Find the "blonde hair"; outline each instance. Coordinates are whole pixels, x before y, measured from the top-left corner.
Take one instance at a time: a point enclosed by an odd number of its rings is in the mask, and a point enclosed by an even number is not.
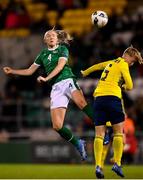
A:
[[[63,30],[56,30],[56,32],[58,36],[59,43],[64,43],[68,44],[71,43],[69,42],[73,40],[73,39],[70,34]]]
[[[134,58],[141,64],[143,64],[143,59],[140,52],[135,48],[131,45],[131,46],[126,49],[123,54],[127,54],[132,57],[136,57]]]
[[[44,35],[44,41],[46,39],[46,35],[50,32],[53,31],[57,33],[57,37],[59,42],[59,44],[69,44],[71,40],[72,42],[73,39],[70,35],[69,33],[64,30],[55,30],[55,27],[53,28],[52,29],[47,31]]]

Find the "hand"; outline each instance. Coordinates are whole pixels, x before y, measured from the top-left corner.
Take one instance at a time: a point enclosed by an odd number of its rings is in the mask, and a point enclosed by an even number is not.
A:
[[[83,70],[80,71],[83,78],[84,77],[86,76]]]
[[[126,90],[126,85],[124,83],[121,87],[122,90]]]
[[[37,80],[39,83],[44,82],[46,82],[46,78],[45,78],[41,76],[40,75],[37,79]]]
[[[5,73],[6,74],[12,74],[12,68],[8,67],[4,67],[3,70]]]

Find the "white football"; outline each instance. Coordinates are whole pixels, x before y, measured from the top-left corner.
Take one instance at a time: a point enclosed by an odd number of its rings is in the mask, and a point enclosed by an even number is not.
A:
[[[100,28],[105,26],[108,22],[108,14],[107,16],[106,12],[102,11],[97,11],[93,13],[92,12],[91,18],[93,26],[94,25],[96,25]]]

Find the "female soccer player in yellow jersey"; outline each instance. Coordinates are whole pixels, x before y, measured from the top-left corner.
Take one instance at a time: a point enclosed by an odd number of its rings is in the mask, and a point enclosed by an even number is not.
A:
[[[43,49],[37,57],[34,62],[29,68],[16,70],[9,67],[4,67],[3,69],[6,74],[12,74],[23,75],[27,76],[31,75],[41,66],[43,66],[47,75],[47,77],[40,76],[37,78],[38,82],[47,82],[52,85],[52,89],[50,97],[51,99],[50,109],[52,122],[54,130],[56,130],[60,135],[62,137],[73,144],[79,152],[84,161],[87,157],[85,146],[85,141],[78,138],[72,134],[71,130],[63,125],[68,104],[70,99],[72,99],[78,107],[88,115],[93,120],[93,111],[91,107],[87,103],[80,88],[76,82],[76,78],[68,64],[69,52],[67,48],[63,43],[68,43],[70,39],[70,35],[63,31],[57,31],[52,29],[46,32],[44,36],[44,41],[48,48]]]
[[[133,63],[137,61],[142,64],[143,62],[140,52],[136,49],[132,47],[128,47],[124,52],[122,56],[114,60],[96,64],[81,72],[84,77],[97,70],[103,70],[103,72],[96,88],[93,95],[95,97],[94,104],[94,113],[95,131],[94,150],[96,165],[96,174],[97,178],[105,178],[101,167],[101,163],[103,147],[103,138],[105,134],[105,125],[107,121],[110,121],[112,125],[114,134],[113,141],[114,160],[115,162],[112,169],[118,176],[124,177],[121,167],[121,160],[123,149],[123,129],[124,115],[121,102],[121,89],[127,90],[131,90],[133,87],[133,85],[129,70],[129,66],[133,65]]]

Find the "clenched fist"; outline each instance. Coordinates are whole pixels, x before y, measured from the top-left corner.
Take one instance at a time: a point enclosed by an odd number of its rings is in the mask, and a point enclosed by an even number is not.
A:
[[[83,77],[86,77],[85,71],[81,70],[80,72]]]
[[[6,74],[12,74],[12,68],[8,67],[4,67],[3,70]]]
[[[46,78],[45,78],[41,76],[40,75],[37,79],[37,80],[39,83],[44,82],[46,82]]]

